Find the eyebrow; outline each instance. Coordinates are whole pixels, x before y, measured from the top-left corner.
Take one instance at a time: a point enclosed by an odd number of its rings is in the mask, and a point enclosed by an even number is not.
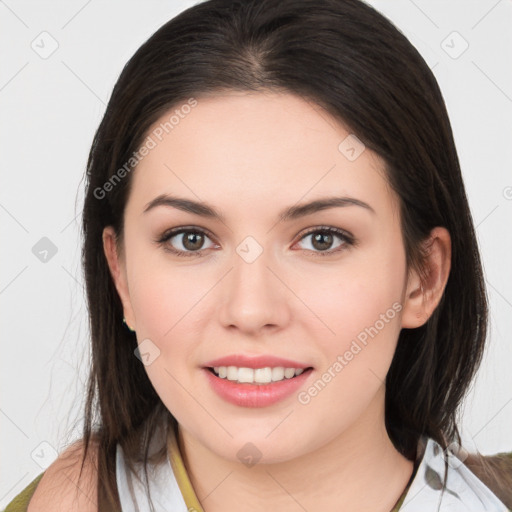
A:
[[[375,210],[368,204],[358,199],[350,197],[335,197],[320,198],[304,204],[294,205],[283,210],[278,216],[279,221],[288,221],[297,219],[325,209],[340,207],[357,206],[365,209],[375,214]],[[170,195],[166,194],[161,194],[148,203],[143,211],[145,213],[159,206],[173,207],[180,210],[208,218],[216,219],[225,222],[225,217],[213,207],[207,203]]]

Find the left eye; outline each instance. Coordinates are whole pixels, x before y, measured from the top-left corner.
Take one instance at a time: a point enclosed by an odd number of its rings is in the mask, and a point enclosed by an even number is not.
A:
[[[165,249],[180,256],[191,256],[196,255],[193,253],[199,253],[206,249],[212,247],[203,247],[205,239],[209,239],[205,232],[197,230],[185,229],[178,230],[172,230],[164,234],[158,241],[160,243],[165,245]],[[178,247],[174,246],[170,241],[175,237],[178,241]]]
[[[354,242],[352,237],[340,229],[326,227],[324,228],[315,228],[302,236],[301,241],[311,237],[310,248],[306,247],[305,250],[311,250],[321,255],[334,253],[340,251],[345,247],[353,244]],[[332,246],[336,238],[341,241],[336,245]]]

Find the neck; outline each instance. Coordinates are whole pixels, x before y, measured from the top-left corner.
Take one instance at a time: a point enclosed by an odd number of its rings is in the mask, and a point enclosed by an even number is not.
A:
[[[387,433],[384,421],[384,388],[376,396],[371,405],[355,424],[318,449],[287,461],[273,464],[257,464],[250,467],[226,459],[213,452],[191,437],[189,433],[180,427],[178,441],[185,466],[197,496],[206,512],[239,510],[241,502],[245,511],[277,510],[339,510],[342,503],[344,510],[357,511],[390,512],[402,494],[413,472],[413,462],[406,459],[396,450]]]

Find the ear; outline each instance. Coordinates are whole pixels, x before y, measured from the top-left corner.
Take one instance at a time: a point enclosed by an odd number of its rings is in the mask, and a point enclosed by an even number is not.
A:
[[[404,300],[404,306],[402,316],[402,328],[415,328],[425,324],[432,314],[442,298],[449,275],[451,266],[451,238],[446,228],[436,227],[431,232],[428,239],[424,243],[426,254],[425,268],[426,276],[422,279],[417,270],[411,269],[409,273]]]
[[[131,304],[127,280],[126,266],[124,258],[119,254],[116,243],[116,234],[113,226],[108,226],[104,228],[102,236],[104,251],[113,280],[123,306],[125,320],[130,329],[136,330],[135,323],[135,318]]]

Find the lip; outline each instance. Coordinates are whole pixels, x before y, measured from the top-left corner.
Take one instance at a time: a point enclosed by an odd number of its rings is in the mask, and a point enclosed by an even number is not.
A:
[[[202,371],[204,373],[209,384],[215,393],[222,399],[230,403],[240,407],[255,408],[261,408],[270,406],[287,398],[296,393],[299,389],[303,385],[313,372],[313,368],[309,368],[299,375],[292,378],[266,384],[260,384],[240,383],[216,376],[210,368],[203,368]]]
[[[211,368],[219,366],[231,366],[251,368],[280,367],[301,369],[305,369],[311,367],[311,365],[307,365],[299,362],[270,355],[247,356],[242,354],[233,354],[207,362],[202,366],[205,368]]]

